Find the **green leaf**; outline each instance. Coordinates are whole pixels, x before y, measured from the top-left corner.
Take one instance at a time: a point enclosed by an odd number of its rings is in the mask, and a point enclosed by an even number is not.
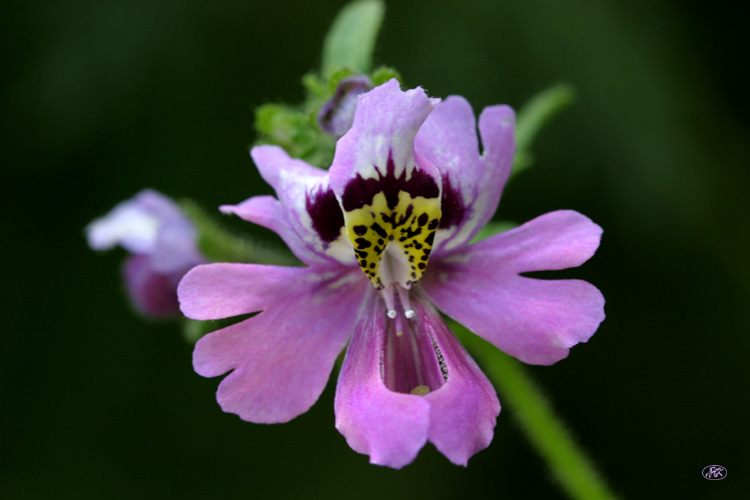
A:
[[[325,39],[323,48],[322,69],[323,75],[329,75],[335,68],[346,67],[359,74],[364,74],[369,72],[376,39],[383,17],[385,9],[384,3],[379,0],[359,0],[346,5],[339,13],[333,23]]]
[[[300,263],[284,248],[275,248],[261,243],[237,236],[228,231],[220,225],[216,218],[211,216],[195,202],[184,198],[178,204],[195,225],[197,230],[197,242],[200,252],[209,260],[215,262],[228,262],[251,263],[278,265],[297,265]]]
[[[558,84],[538,94],[522,107],[518,114],[516,124],[516,154],[514,158],[513,175],[525,169],[533,163],[533,156],[530,150],[532,144],[541,129],[550,119],[573,103],[575,99],[575,90],[570,84]]]

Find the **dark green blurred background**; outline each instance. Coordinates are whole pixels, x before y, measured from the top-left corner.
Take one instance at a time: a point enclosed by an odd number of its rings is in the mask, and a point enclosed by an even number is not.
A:
[[[366,457],[352,452],[333,426],[333,383],[310,412],[283,426],[253,425],[221,412],[213,397],[219,379],[206,380],[191,372],[191,351],[176,324],[144,323],[130,312],[120,286],[119,267],[125,253],[96,254],[85,246],[84,225],[145,186],[175,197],[192,197],[210,208],[271,190],[261,183],[246,150],[253,139],[252,108],[269,101],[295,102],[303,98],[299,77],[318,66],[322,38],[343,1],[81,1],[6,5],[2,19],[2,132],[5,326],[2,345],[2,430],[0,436],[0,498],[191,498],[559,498],[542,461],[526,443],[508,405],[501,414],[492,446],[474,457],[467,469],[453,466],[430,445],[402,472],[369,465]],[[747,45],[741,13],[729,2],[478,1],[467,3],[432,0],[389,4],[374,61],[398,67],[408,86],[422,85],[434,96],[465,95],[476,109],[503,102],[518,107],[535,93],[560,80],[575,84],[580,100],[543,131],[535,146],[536,165],[511,182],[498,217],[521,222],[557,208],[577,209],[605,228],[601,249],[589,263],[571,274],[597,284],[607,299],[607,319],[594,337],[555,366],[529,368],[617,492],[628,498],[739,498],[748,491],[748,302],[750,282],[748,136]],[[721,482],[704,481],[699,472],[710,463],[726,466],[729,477]]]

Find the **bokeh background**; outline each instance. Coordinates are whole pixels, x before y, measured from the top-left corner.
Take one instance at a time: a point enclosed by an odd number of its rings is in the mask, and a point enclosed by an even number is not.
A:
[[[118,276],[124,252],[93,253],[82,236],[85,224],[146,186],[200,201],[207,209],[269,191],[255,171],[246,148],[254,140],[252,108],[268,101],[298,102],[302,97],[301,75],[318,67],[323,35],[344,1],[81,1],[9,3],[0,19],[3,193],[3,328],[0,446],[0,497],[5,499],[260,498],[558,498],[562,496],[506,406],[500,416],[494,442],[465,468],[453,466],[428,444],[414,463],[399,472],[367,464],[367,457],[352,452],[333,426],[333,383],[310,412],[285,425],[252,425],[221,411],[213,399],[218,379],[204,379],[191,372],[191,350],[176,323],[144,322],[130,312]],[[560,80],[576,85],[579,101],[545,128],[534,146],[536,165],[511,181],[497,217],[521,222],[557,208],[572,208],[588,215],[606,230],[596,257],[572,274],[597,284],[607,299],[607,319],[590,342],[573,349],[569,358],[551,367],[528,368],[618,494],[630,498],[739,498],[748,491],[748,302],[750,282],[748,137],[747,39],[738,3],[555,0],[454,2],[435,0],[389,3],[374,62],[398,67],[408,86],[422,85],[434,96],[465,95],[477,111],[496,102],[520,106],[535,93]],[[699,473],[709,463],[727,467],[726,481],[706,482]]]

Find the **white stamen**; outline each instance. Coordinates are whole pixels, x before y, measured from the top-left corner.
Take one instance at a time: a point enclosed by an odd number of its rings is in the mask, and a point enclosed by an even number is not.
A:
[[[404,314],[408,320],[415,316],[415,311],[412,309],[410,304],[408,290],[405,289],[397,285],[397,289],[402,306],[406,312]]]
[[[387,311],[387,316],[392,319],[396,318],[397,314],[398,313],[394,310],[392,309]]]

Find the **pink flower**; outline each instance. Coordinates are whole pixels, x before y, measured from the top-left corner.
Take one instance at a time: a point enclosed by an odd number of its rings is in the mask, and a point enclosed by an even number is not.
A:
[[[264,179],[275,188],[278,197],[258,196],[222,210],[276,231],[305,266],[293,268],[244,264],[209,264],[192,269],[181,282],[178,291],[183,312],[190,318],[205,320],[263,311],[253,317],[203,337],[194,348],[194,370],[209,378],[231,372],[221,383],[216,397],[222,408],[248,421],[262,423],[285,422],[306,411],[320,397],[339,352],[350,342],[338,381],[335,401],[336,427],[355,451],[369,455],[372,463],[398,468],[410,463],[429,440],[453,463],[465,465],[470,457],[490,443],[500,406],[492,385],[445,325],[438,309],[509,354],[531,364],[551,364],[567,356],[570,347],[591,337],[604,317],[602,295],[593,285],[577,280],[542,280],[519,276],[525,272],[562,269],[580,265],[593,255],[599,243],[602,228],[574,211],[556,211],[473,245],[468,243],[493,215],[512,165],[514,114],[508,106],[492,106],[483,111],[478,122],[484,151],[480,156],[473,112],[464,98],[429,99],[420,87],[403,93],[394,80],[359,96],[352,128],[338,141],[330,173],[289,157],[280,147],[258,146],[250,152]]]
[[[192,223],[173,200],[154,190],[143,190],[134,197],[119,204],[105,216],[92,222],[86,229],[89,246],[96,250],[108,250],[120,245],[132,254],[124,263],[123,276],[128,294],[135,308],[145,316],[156,317],[178,316],[179,310],[176,291],[178,282],[191,267],[206,262],[196,247],[196,232]]]

